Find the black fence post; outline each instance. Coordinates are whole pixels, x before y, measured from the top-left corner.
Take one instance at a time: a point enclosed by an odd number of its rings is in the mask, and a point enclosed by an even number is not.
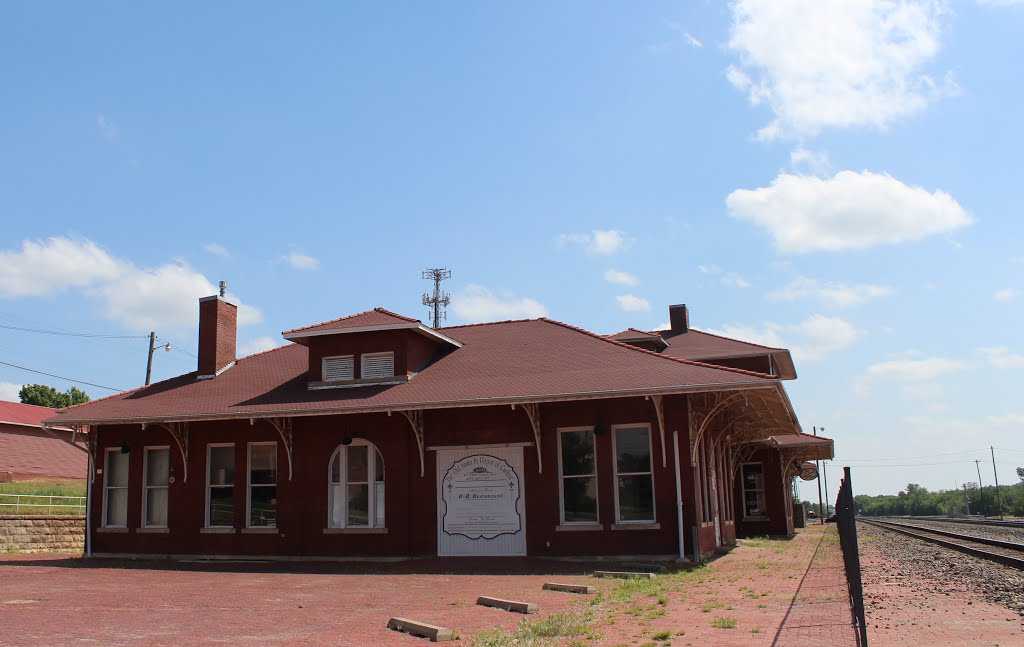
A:
[[[844,477],[841,484],[836,502],[836,520],[843,556],[854,627],[857,631],[859,647],[868,647],[866,624],[856,526],[856,515],[854,506],[850,468],[844,466]]]

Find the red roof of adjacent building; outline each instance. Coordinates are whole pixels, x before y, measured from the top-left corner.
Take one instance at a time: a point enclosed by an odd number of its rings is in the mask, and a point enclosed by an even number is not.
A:
[[[145,421],[400,410],[558,400],[739,388],[774,388],[777,382],[771,376],[679,359],[640,349],[553,320],[539,319],[443,328],[439,331],[463,345],[425,368],[404,384],[309,390],[308,385],[308,349],[296,343],[238,360],[235,366],[211,380],[195,380],[195,372],[65,410],[53,422],[86,424],[136,420]],[[387,311],[374,310],[378,315],[391,316]]]
[[[609,336],[608,337],[617,341],[649,340],[653,341],[662,339],[661,335],[657,332],[653,333],[639,330],[635,328],[627,328],[627,329]]]
[[[690,328],[687,332],[674,332],[670,330],[654,331],[654,335],[659,333],[669,346],[662,352],[667,355],[680,358],[696,360],[705,360],[763,356],[770,355],[774,360],[783,379],[795,379],[796,374],[791,355],[787,349],[771,347],[730,338]]]
[[[43,431],[41,422],[54,416],[55,410],[45,407],[5,401],[0,401],[0,472],[10,472],[15,480],[46,478],[84,478],[86,470],[86,454],[68,443]],[[70,431],[60,428],[53,432],[62,438],[71,439]]]
[[[397,314],[382,308],[375,309],[355,314],[329,321],[286,331],[282,334],[287,335],[298,333],[305,333],[348,329],[352,328],[375,327],[397,324],[422,323],[420,321]]]
[[[0,401],[0,424],[4,423],[18,425],[37,427],[41,427],[44,420],[53,416],[56,410],[50,408],[27,404],[4,401]]]

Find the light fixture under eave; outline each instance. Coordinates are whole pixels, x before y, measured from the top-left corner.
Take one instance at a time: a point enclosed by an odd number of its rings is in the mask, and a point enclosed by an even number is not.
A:
[[[345,434],[342,439],[341,444],[344,446],[348,446],[352,444],[353,440],[352,436],[348,434]]]

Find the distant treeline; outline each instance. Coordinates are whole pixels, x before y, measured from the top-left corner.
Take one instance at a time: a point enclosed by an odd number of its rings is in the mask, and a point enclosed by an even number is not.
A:
[[[895,495],[856,495],[854,499],[858,516],[926,515],[946,515],[965,514],[969,510],[970,514],[999,515],[995,485],[986,485],[979,490],[977,483],[969,483],[957,490],[941,490],[932,492],[917,484],[912,483]],[[1017,468],[1019,481],[1009,484],[1000,484],[999,494],[1003,515],[1024,516],[1024,468]]]

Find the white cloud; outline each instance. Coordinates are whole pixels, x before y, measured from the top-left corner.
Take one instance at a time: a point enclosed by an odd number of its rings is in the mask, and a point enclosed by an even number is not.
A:
[[[760,328],[742,325],[729,325],[717,330],[709,330],[709,332],[740,340],[772,347],[790,348],[796,360],[806,362],[820,361],[835,352],[850,346],[862,333],[851,324],[840,318],[816,314],[797,324],[782,325],[768,322]],[[789,339],[793,341],[791,346],[783,339]]]
[[[1024,428],[1024,414],[1005,414],[1007,415],[995,416],[988,416],[987,419],[990,424],[997,426],[1005,426],[1020,427]]]
[[[588,233],[562,234],[559,238],[560,245],[574,244],[583,248],[588,254],[609,255],[622,251],[628,247],[632,241],[626,237],[625,233],[619,230],[601,230],[595,229]]]
[[[638,279],[633,275],[629,273],[612,269],[608,269],[604,275],[606,281],[615,284],[630,286],[634,286],[638,284]]]
[[[1004,347],[989,347],[978,349],[984,355],[988,364],[997,368],[1024,368],[1024,355],[1010,352],[1008,348]]]
[[[846,0],[807,0],[788,2],[773,0],[737,0],[731,4],[733,17],[728,47],[737,54],[740,63],[727,67],[726,76],[736,88],[746,93],[751,105],[768,105],[776,118],[757,133],[762,140],[813,135],[828,127],[870,126],[882,129],[897,119],[923,111],[931,101],[958,92],[950,76],[938,81],[920,70],[939,52],[945,3],[940,0],[865,0],[853,3]]]
[[[782,288],[766,295],[768,299],[788,301],[812,298],[829,307],[836,308],[845,308],[865,303],[870,300],[890,296],[893,292],[892,286],[884,285],[862,284],[849,285],[843,283],[829,282],[823,282],[806,277],[800,276]]]
[[[1018,291],[1012,288],[1005,288],[996,291],[992,297],[997,301],[1009,301],[1014,299],[1018,297],[1019,295]]]
[[[628,312],[647,312],[651,310],[651,304],[646,299],[630,294],[616,296],[616,299],[621,309]]]
[[[314,257],[297,250],[294,250],[288,254],[281,257],[280,260],[290,264],[293,268],[301,270],[312,270],[319,266],[319,261]]]
[[[119,133],[119,129],[117,125],[112,122],[102,114],[98,114],[96,119],[97,127],[100,129],[101,133],[107,137],[112,139],[117,137]]]
[[[230,252],[223,246],[217,243],[209,243],[204,245],[204,249],[208,252],[214,255],[226,258],[230,258]]]
[[[544,305],[532,298],[518,296],[512,292],[503,290],[496,293],[481,285],[470,284],[460,293],[453,295],[451,305],[457,316],[466,321],[472,323],[513,319],[534,318],[547,316],[547,310]]]
[[[926,381],[968,369],[970,365],[966,362],[940,357],[919,359],[901,359],[882,362],[869,366],[866,372],[867,377],[900,381]]]
[[[773,237],[776,247],[785,252],[836,251],[899,243],[954,230],[971,224],[972,218],[952,196],[940,190],[930,193],[923,188],[909,186],[887,175],[868,172],[841,171],[830,179],[782,173],[767,187],[735,190],[725,200],[732,218],[749,221],[768,230]]]
[[[0,382],[0,401],[16,402],[20,402],[18,395],[23,385],[6,382]]]
[[[671,30],[681,35],[689,45],[695,48],[703,48],[704,46],[700,40],[687,31],[678,23],[674,22],[671,22],[667,24]]]
[[[944,396],[944,389],[939,384],[925,383],[918,383],[904,386],[902,390],[905,396],[918,399],[935,399]]]
[[[748,288],[752,286],[746,279],[736,272],[725,272],[719,267],[715,265],[698,265],[698,269],[701,273],[719,277],[719,282],[724,285],[731,287],[744,288]]]
[[[1024,5],[1024,0],[977,0],[977,4],[984,6],[1005,6]]]
[[[0,297],[14,298],[52,295],[68,289],[76,289],[88,296],[102,298],[106,316],[126,328],[141,331],[194,327],[198,321],[198,298],[216,294],[216,289],[206,277],[184,263],[171,263],[152,268],[139,268],[130,261],[114,257],[91,241],[53,237],[42,241],[24,241],[20,250],[0,251]],[[246,325],[263,320],[260,311],[231,297],[239,307],[238,318],[239,325]]]
[[[18,251],[0,251],[0,297],[10,298],[51,295],[73,288],[80,288],[101,281],[114,279],[129,269],[130,264],[115,258],[91,241],[57,237],[53,237],[43,240],[25,240]]]
[[[790,168],[799,174],[809,174],[819,176],[825,176],[831,173],[832,167],[828,154],[824,152],[815,152],[800,146],[791,151],[790,156]]]
[[[262,352],[276,348],[287,343],[282,339],[277,339],[267,336],[256,337],[238,345],[238,356],[242,357]]]

